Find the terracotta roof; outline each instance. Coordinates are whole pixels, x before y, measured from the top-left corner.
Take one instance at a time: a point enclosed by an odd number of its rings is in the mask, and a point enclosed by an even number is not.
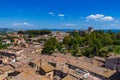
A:
[[[109,59],[120,58],[120,55],[113,55],[115,56],[111,56],[106,59]]]
[[[48,64],[42,64],[41,68],[46,72],[46,73],[54,70],[54,67],[52,65]]]
[[[0,75],[4,73],[5,72],[0,71]]]
[[[104,63],[105,60],[106,59],[101,57],[95,56],[94,59],[101,61],[103,61]]]
[[[39,60],[38,58],[33,60],[30,62],[36,64],[40,63],[40,59]]]
[[[4,72],[12,70],[14,71],[14,69],[9,65],[5,66],[0,67],[0,71]]]
[[[70,64],[84,70],[88,70],[88,71],[102,76],[108,78],[113,75],[116,71],[109,69],[97,66],[93,64],[91,59],[87,58],[89,59],[82,57],[84,58],[80,58],[80,56],[77,60],[74,56],[74,58],[72,57],[68,57],[63,55],[57,54],[59,55],[55,54],[57,55],[51,56],[47,57],[49,56],[44,56],[44,59],[48,60],[46,61],[51,61],[56,63],[59,64],[66,64],[64,63]]]
[[[70,75],[67,76],[62,79],[63,80],[78,80],[78,79]]]
[[[38,74],[36,74],[33,68],[25,67],[23,68],[23,72],[22,72],[15,77],[10,80],[34,80],[32,79],[37,80],[51,80],[45,76],[42,76]]]
[[[105,77],[108,78],[114,74],[116,72],[113,70],[101,67],[96,66],[90,63],[84,62],[80,62],[76,63],[69,63],[79,68],[90,71],[91,72]]]

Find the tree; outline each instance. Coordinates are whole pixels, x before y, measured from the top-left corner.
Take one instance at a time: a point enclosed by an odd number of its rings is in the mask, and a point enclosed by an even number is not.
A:
[[[120,31],[117,35],[117,39],[120,39]]]
[[[63,47],[64,49],[64,44],[62,43],[58,43],[56,46],[58,51],[62,52]]]
[[[20,30],[19,29],[18,34],[25,34],[25,31]]]
[[[51,47],[47,47],[43,48],[42,53],[43,54],[49,54],[49,55],[53,53],[54,51],[54,47],[52,45]]]
[[[66,45],[70,45],[69,46],[71,45],[71,40],[72,40],[71,36],[67,36],[63,39],[63,43]]]
[[[56,39],[57,38],[52,37],[46,41],[44,45],[44,47],[42,51],[43,54],[52,54],[56,48],[58,43]]]
[[[51,34],[51,31],[49,30],[28,30],[27,32],[28,34],[34,36],[32,35],[36,36],[46,34]]]
[[[114,45],[120,45],[120,40],[114,40]]]
[[[58,42],[55,38],[51,38],[46,41],[45,40],[44,48],[43,52],[45,53],[45,52],[49,54],[53,54],[51,53],[57,50],[61,52],[68,53],[68,52],[72,54],[71,55],[75,56],[82,55],[89,57],[93,57],[97,55],[97,56],[106,57],[109,55],[109,52],[113,51],[114,53],[115,49],[113,48],[109,48],[111,49],[100,51],[103,49],[107,47],[107,46],[114,45],[120,45],[120,32],[117,34],[113,33],[112,31],[104,32],[103,30],[99,30],[99,31],[92,32],[91,34],[87,34],[80,36],[82,35],[78,34],[80,33],[75,31],[73,32],[68,36],[67,36],[64,38],[62,43],[58,43]],[[120,49],[116,49],[116,52],[120,51],[118,50]]]

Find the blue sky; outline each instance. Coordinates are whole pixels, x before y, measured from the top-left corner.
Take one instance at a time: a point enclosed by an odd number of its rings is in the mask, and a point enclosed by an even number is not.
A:
[[[0,0],[0,27],[3,28],[15,28],[34,29],[86,29],[90,26],[92,26],[96,29],[120,29],[120,4],[120,0]]]

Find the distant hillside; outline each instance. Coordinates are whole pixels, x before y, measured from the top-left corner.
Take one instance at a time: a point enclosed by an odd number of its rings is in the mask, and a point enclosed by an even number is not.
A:
[[[12,32],[16,32],[20,29],[16,29],[6,28],[0,28],[0,33],[7,33]]]
[[[118,29],[111,29],[112,32],[116,33],[120,32],[120,30]],[[108,32],[110,30],[104,30],[104,32]]]
[[[42,29],[45,30],[49,30],[53,32],[57,31],[64,32],[71,32],[75,30],[77,30],[77,29]],[[116,33],[120,32],[120,30],[118,29],[106,29],[102,31],[107,32],[110,30],[115,33]],[[78,29],[78,31],[79,30],[81,29]]]
[[[6,28],[0,28],[0,33],[5,33],[12,32],[16,32],[20,30],[33,30],[31,29],[25,29],[21,28],[23,29],[18,29]],[[71,32],[75,30],[77,30],[77,29],[36,29],[39,30],[49,30],[53,32],[59,31],[62,32]],[[118,29],[112,29],[110,30],[115,33],[116,33],[120,32],[120,30]],[[103,30],[104,32],[108,32],[110,29],[109,30],[105,29],[107,30]],[[81,29],[78,29],[78,31],[79,30]]]
[[[44,30],[49,30],[53,32],[59,31],[62,32],[71,32],[75,29],[46,29]]]

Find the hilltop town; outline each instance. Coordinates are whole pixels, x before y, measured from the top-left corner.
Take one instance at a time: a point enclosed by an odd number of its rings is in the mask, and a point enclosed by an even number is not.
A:
[[[79,33],[79,35],[84,37],[84,35],[92,35],[91,39],[92,38],[98,33],[94,34],[95,35],[91,34],[95,32],[93,28],[91,27],[90,26],[88,30],[83,30],[79,31],[75,30],[74,32],[51,32],[47,30],[39,31],[38,32],[33,30],[34,31],[28,31],[26,35],[26,32],[22,31],[10,33],[2,34],[0,36],[1,40],[0,55],[0,80],[118,80],[120,79],[119,74],[120,76],[120,59],[119,52],[114,54],[115,50],[111,49],[112,47],[116,47],[115,45],[109,48],[108,51],[108,55],[103,49],[105,48],[107,51],[106,47],[102,46],[100,50],[103,52],[98,52],[96,47],[89,45],[92,43],[81,42],[80,43],[81,39],[80,37],[79,40],[74,36],[78,35],[75,33]],[[72,44],[69,43],[69,37],[72,36]],[[119,41],[117,39],[117,43],[115,40],[116,43],[112,43],[117,45]],[[77,42],[73,41],[79,41],[79,48],[77,44]],[[109,38],[105,38],[107,41],[110,42]],[[88,51],[87,52],[83,54],[84,50]],[[98,32],[102,34],[102,33],[105,33],[101,31]],[[112,35],[114,34],[110,32],[108,32]],[[93,41],[97,44],[100,46],[97,42]],[[105,45],[111,44],[111,43],[107,43]],[[88,36],[86,38],[90,40]],[[75,43],[76,43],[76,45],[71,45]],[[96,54],[101,53],[98,55]],[[84,44],[81,43],[86,43]]]

